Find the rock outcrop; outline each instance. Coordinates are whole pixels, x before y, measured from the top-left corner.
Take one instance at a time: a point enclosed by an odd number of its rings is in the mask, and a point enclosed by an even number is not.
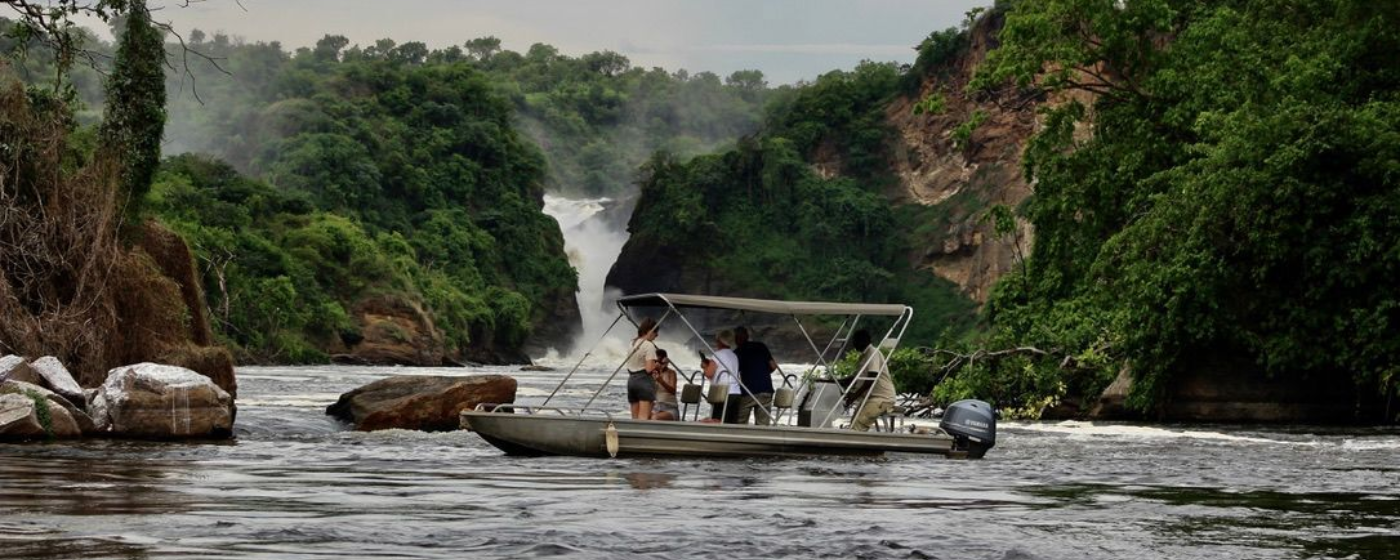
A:
[[[40,382],[40,376],[31,367],[23,357],[14,355],[7,355],[0,359],[0,381],[9,380],[14,380],[27,382],[36,384]]]
[[[1383,422],[1387,420],[1383,412],[1385,406],[1378,393],[1366,394],[1350,383],[1340,383],[1326,376],[1268,375],[1252,361],[1242,358],[1242,354],[1211,353],[1193,356],[1190,363],[1174,376],[1165,396],[1147,418],[1165,421],[1186,422],[1279,423],[1335,424]]]
[[[1096,403],[1090,408],[1089,417],[1093,419],[1106,420],[1118,420],[1133,419],[1141,416],[1127,407],[1127,400],[1133,385],[1130,368],[1124,367],[1115,379],[1103,392]]]
[[[7,419],[0,419],[0,439],[72,439],[94,431],[94,424],[81,409],[63,397],[38,385],[11,379],[0,383],[0,397],[9,397],[4,408],[5,412],[0,412]],[[30,404],[24,405],[19,399],[28,400]],[[36,424],[40,429],[36,432],[32,429]]]
[[[150,363],[114,368],[91,401],[89,411],[100,432],[115,437],[150,439],[226,438],[232,434],[233,412],[233,398],[206,376],[185,368]]]
[[[35,361],[30,364],[31,369],[41,378],[43,385],[72,403],[79,404],[85,406],[86,401],[84,391],[64,365],[56,357],[48,356]]]
[[[931,208],[938,221],[923,241],[921,251],[909,257],[916,266],[956,283],[969,298],[984,304],[995,281],[1029,255],[1033,241],[1031,224],[1018,218],[1016,232],[999,236],[985,216],[987,208],[1001,204],[1013,209],[1033,193],[1022,173],[1022,150],[1037,128],[1036,103],[1018,103],[969,93],[965,90],[975,68],[995,45],[994,35],[1003,23],[1002,16],[995,14],[980,20],[970,32],[970,46],[964,54],[939,67],[924,82],[917,95],[897,98],[886,108],[886,121],[897,134],[890,147],[892,170],[900,181],[888,195],[899,204],[913,204]],[[931,94],[944,98],[944,110],[936,114],[914,114],[913,105]],[[979,111],[985,118],[964,143],[955,140],[954,131]]]
[[[356,304],[353,311],[360,337],[350,342],[346,352],[334,356],[335,362],[371,365],[403,365],[433,367],[443,365],[445,354],[443,338],[433,322],[431,317],[418,303],[398,297],[386,296],[366,299]]]
[[[46,431],[40,420],[35,400],[26,395],[18,394],[0,394],[0,441],[9,441],[39,439],[46,437]]]
[[[460,412],[474,407],[480,403],[513,403],[517,384],[512,377],[500,375],[483,375],[463,377],[431,376],[394,376],[371,383],[342,395],[338,401],[327,408],[326,413],[342,421],[353,424],[358,431],[371,431],[395,428],[428,431],[447,431],[458,429]]]

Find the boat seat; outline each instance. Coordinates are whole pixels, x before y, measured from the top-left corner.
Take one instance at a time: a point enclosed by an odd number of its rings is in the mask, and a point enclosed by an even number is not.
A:
[[[680,398],[681,402],[687,404],[697,404],[701,402],[701,396],[702,388],[699,384],[687,383],[682,388]]]
[[[711,384],[707,397],[707,402],[713,405],[723,405],[727,400],[729,392],[729,388],[728,384]]]

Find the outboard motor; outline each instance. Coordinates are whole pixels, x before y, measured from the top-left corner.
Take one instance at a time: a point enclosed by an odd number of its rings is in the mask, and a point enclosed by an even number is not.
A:
[[[968,458],[982,458],[988,450],[994,446],[996,435],[996,415],[992,407],[984,401],[968,399],[956,402],[947,407],[939,426],[954,438],[954,451],[966,451]]]

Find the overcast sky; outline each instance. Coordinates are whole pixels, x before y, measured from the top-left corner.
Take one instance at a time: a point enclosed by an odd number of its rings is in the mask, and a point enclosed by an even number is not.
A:
[[[970,8],[990,4],[992,0],[240,0],[208,0],[181,9],[179,0],[151,0],[152,7],[166,4],[155,17],[171,21],[182,33],[197,27],[211,34],[220,31],[250,41],[281,41],[288,50],[310,45],[325,34],[341,34],[364,46],[386,36],[399,42],[422,41],[435,48],[461,44],[472,38],[491,35],[501,38],[505,48],[522,52],[535,42],[550,43],[571,56],[608,48],[625,54],[637,66],[716,72],[722,76],[739,69],[759,68],[775,84],[813,78],[827,70],[852,67],[862,59],[913,62],[915,46],[932,31],[958,25]]]

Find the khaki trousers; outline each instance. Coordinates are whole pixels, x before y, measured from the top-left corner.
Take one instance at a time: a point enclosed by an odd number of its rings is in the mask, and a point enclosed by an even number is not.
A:
[[[756,414],[755,425],[769,425],[773,422],[767,411],[771,409],[773,397],[773,393],[761,393],[752,397],[746,394],[740,397],[738,404],[737,424],[748,424],[751,412]]]
[[[894,407],[894,402],[890,399],[872,397],[854,414],[852,421],[852,429],[858,431],[869,431],[872,426],[877,422],[880,417],[892,411]]]

